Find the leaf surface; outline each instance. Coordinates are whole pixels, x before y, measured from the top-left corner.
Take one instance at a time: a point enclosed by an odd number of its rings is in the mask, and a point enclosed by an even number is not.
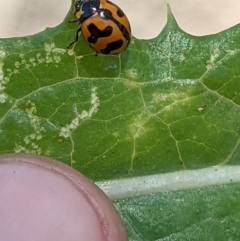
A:
[[[219,165],[238,165],[240,154],[240,129],[239,125],[240,113],[240,26],[238,25],[216,35],[200,37],[191,36],[180,29],[169,9],[167,25],[157,38],[149,40],[138,40],[133,37],[129,48],[119,56],[104,56],[100,54],[96,58],[94,53],[81,38],[71,51],[65,48],[73,40],[77,26],[68,24],[69,14],[60,26],[29,37],[0,40],[0,153],[19,152],[35,153],[60,160],[80,171],[94,181],[110,180],[171,172],[188,169],[192,170]],[[239,240],[239,231],[233,232],[234,227],[239,225],[239,210],[230,208],[234,205],[238,205],[239,186],[235,184],[224,186],[217,186],[189,191],[180,191],[172,193],[155,194],[115,201],[115,205],[121,214],[128,228],[130,240]],[[210,239],[212,231],[218,234]],[[202,233],[202,228],[207,229],[206,233]]]

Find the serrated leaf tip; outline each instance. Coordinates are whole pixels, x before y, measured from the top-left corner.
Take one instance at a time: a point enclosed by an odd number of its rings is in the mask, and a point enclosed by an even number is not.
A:
[[[177,21],[176,20],[172,12],[171,8],[169,4],[167,4],[167,23],[168,25],[177,26],[178,27]]]

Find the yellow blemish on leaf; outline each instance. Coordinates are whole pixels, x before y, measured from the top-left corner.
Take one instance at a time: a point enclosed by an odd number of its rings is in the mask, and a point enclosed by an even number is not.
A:
[[[8,81],[5,78],[3,68],[4,64],[3,60],[4,60],[7,54],[5,51],[1,50],[0,51],[0,91],[3,91],[5,89],[5,85],[6,85]],[[6,102],[4,101],[5,102],[0,102],[2,103]]]
[[[2,93],[4,94],[0,94],[0,103],[5,103],[7,99],[7,98],[6,94]]]
[[[136,69],[130,69],[127,71],[126,72],[127,77],[133,79],[137,79],[138,76],[137,71]]]
[[[122,83],[129,89],[139,87],[139,83],[138,83],[134,81],[128,80],[126,80]]]
[[[129,131],[131,134],[131,136],[138,137],[141,135],[142,135],[148,131],[148,129],[143,125],[146,123],[149,118],[149,112],[145,111],[142,112],[142,113],[132,119],[132,123],[129,126]]]
[[[90,118],[96,113],[97,113],[100,103],[99,99],[97,95],[97,87],[93,87],[91,90],[91,96],[90,103],[91,103],[90,107],[88,111],[84,110],[73,119],[70,124],[68,124],[65,126],[61,128],[59,136],[61,136],[65,138],[68,138],[71,134],[71,132],[77,128],[80,124],[82,119]],[[78,109],[77,111],[76,106],[74,103],[74,113],[78,113]]]

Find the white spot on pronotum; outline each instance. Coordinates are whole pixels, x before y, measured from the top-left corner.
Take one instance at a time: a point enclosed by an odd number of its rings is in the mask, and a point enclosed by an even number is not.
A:
[[[77,128],[80,125],[81,121],[87,118],[91,118],[95,113],[97,113],[100,103],[99,99],[97,95],[97,87],[93,87],[91,90],[91,92],[90,107],[88,111],[84,110],[73,119],[70,124],[68,124],[65,126],[61,128],[59,136],[61,136],[65,138],[68,138],[71,134],[71,132]],[[78,113],[77,107],[78,106],[74,105],[73,106],[74,113]]]

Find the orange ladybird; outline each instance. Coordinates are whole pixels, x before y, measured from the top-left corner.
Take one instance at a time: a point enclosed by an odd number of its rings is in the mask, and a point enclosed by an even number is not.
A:
[[[75,3],[74,8],[74,13],[77,19],[70,21],[71,23],[75,22],[80,25],[77,31],[75,40],[68,45],[69,49],[74,43],[78,41],[79,33],[81,32],[84,39],[86,40],[90,47],[96,51],[96,53],[100,53],[108,55],[118,54],[124,51],[128,46],[130,42],[131,36],[131,28],[127,17],[124,13],[118,6],[111,2],[107,0],[80,0]]]

